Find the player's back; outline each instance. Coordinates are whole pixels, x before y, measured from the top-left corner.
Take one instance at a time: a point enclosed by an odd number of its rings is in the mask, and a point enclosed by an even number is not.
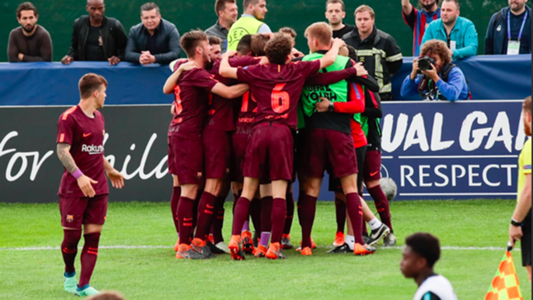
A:
[[[296,109],[303,87],[308,76],[317,72],[320,66],[320,61],[313,61],[311,62],[292,62],[288,64],[281,65],[275,64],[250,66],[238,70],[238,79],[249,84],[251,92],[257,103],[257,115],[255,119],[255,124],[267,121],[284,124],[296,130],[297,120],[297,114]]]
[[[189,71],[184,72],[178,80],[174,92],[175,98],[174,102],[176,109],[174,117],[170,125],[169,131],[169,135],[177,135],[194,138],[200,136],[203,126],[204,118],[206,114],[207,105],[209,97],[209,92],[217,82],[212,77],[204,68],[196,68]]]

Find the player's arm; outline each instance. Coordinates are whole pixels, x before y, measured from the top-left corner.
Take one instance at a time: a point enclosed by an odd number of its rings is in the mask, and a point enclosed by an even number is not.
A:
[[[231,51],[231,50],[222,55],[222,59],[220,65],[219,74],[224,77],[228,78],[237,79],[237,69],[236,67],[232,67],[229,62],[229,58],[233,56],[238,52],[234,51]]]
[[[227,87],[225,84],[219,83],[217,83],[211,90],[211,92],[220,96],[227,99],[231,99],[236,98],[241,96],[249,90],[249,86],[248,85],[243,83]]]
[[[77,179],[78,186],[79,186],[85,197],[94,198],[95,192],[92,185],[98,182],[86,176],[80,171],[73,158],[70,152],[71,145],[64,143],[57,143],[57,154],[59,159],[68,172]]]
[[[532,205],[531,180],[531,174],[525,174],[525,183],[520,195],[519,199],[514,212],[511,219],[521,224],[525,218],[530,210]],[[521,226],[515,226],[511,224],[509,228],[509,237],[511,242],[514,247],[514,241],[520,240],[523,234]]]
[[[411,13],[413,9],[413,8],[409,0],[401,0],[402,8],[402,10],[405,16],[409,16]]]
[[[104,165],[104,169],[106,172],[107,176],[111,181],[113,187],[120,189],[124,186],[124,177],[120,172],[113,168],[109,162],[105,157],[106,156],[101,156],[103,157]]]
[[[320,69],[325,68],[330,66],[334,63],[339,52],[339,49],[343,46],[345,46],[345,42],[342,39],[336,38],[333,41],[332,47],[331,48],[324,56],[319,59],[320,63]]]
[[[168,77],[165,83],[163,88],[163,92],[166,94],[170,94],[173,92],[176,85],[177,81],[183,72],[188,71],[194,68],[198,67],[195,62],[191,61],[183,64],[172,74]]]

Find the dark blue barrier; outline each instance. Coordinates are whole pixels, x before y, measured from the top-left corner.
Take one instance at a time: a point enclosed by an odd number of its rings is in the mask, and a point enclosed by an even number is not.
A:
[[[67,66],[57,63],[40,63],[0,63],[0,105],[69,105],[77,103],[79,99],[77,84],[80,77],[86,73],[92,72],[105,76],[109,82],[107,104],[166,104],[171,102],[172,98],[162,93],[162,87],[170,72],[167,66],[154,65],[150,66],[141,66],[123,62],[116,66],[111,66],[103,62],[75,62]],[[472,94],[475,99],[522,99],[531,94],[531,55],[518,55],[516,56],[478,56],[457,62],[467,77]],[[407,100],[420,99],[419,95],[412,95],[406,99],[399,96],[399,89],[404,78],[411,71],[412,57],[406,57],[400,71],[393,78],[393,90],[395,98]]]

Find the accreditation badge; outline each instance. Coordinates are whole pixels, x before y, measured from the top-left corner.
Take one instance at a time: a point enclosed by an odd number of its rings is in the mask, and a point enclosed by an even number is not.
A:
[[[518,55],[519,53],[520,45],[520,41],[510,40],[509,39],[508,44],[507,55]]]

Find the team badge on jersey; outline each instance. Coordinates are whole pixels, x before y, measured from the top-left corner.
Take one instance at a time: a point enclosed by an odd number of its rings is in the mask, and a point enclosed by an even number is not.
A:
[[[74,219],[73,215],[67,215],[66,220],[68,223],[72,223],[74,220]]]

